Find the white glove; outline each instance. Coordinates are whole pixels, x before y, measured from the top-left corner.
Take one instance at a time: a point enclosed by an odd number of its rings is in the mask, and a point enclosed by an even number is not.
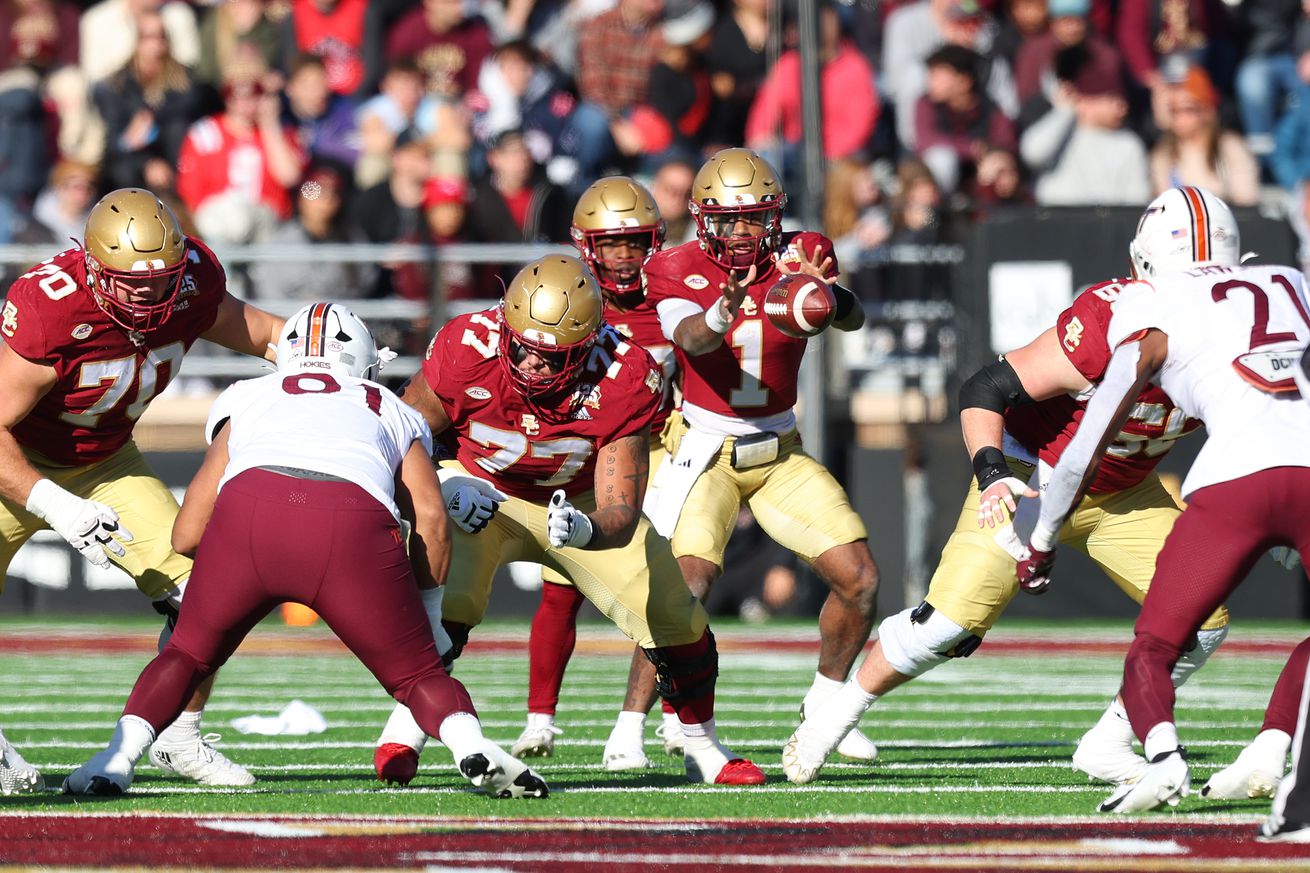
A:
[[[108,506],[98,502],[78,497],[47,479],[41,479],[33,486],[26,504],[26,509],[41,519],[93,564],[103,568],[111,567],[107,551],[121,558],[127,554],[121,543],[133,541],[133,535],[119,523],[119,515]]]
[[[989,526],[994,528],[1007,522],[1016,513],[1017,503],[1016,498],[1023,496],[1028,487],[1026,483],[1013,476],[1008,476],[994,482],[982,493],[977,518],[979,527]]]
[[[475,534],[485,529],[498,510],[500,504],[507,496],[493,487],[480,488],[473,484],[464,484],[456,487],[447,502],[447,511],[452,521],[466,533]]]
[[[551,497],[548,507],[548,537],[552,546],[556,548],[574,547],[583,548],[593,539],[594,527],[588,516],[571,505],[567,500],[563,490],[556,490]]]
[[[1297,550],[1286,546],[1278,546],[1271,549],[1270,556],[1278,563],[1288,571],[1296,571],[1302,564],[1302,560]]]

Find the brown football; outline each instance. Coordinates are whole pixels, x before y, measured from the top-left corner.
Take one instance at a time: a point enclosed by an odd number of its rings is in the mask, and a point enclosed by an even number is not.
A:
[[[771,323],[783,334],[797,338],[812,337],[829,327],[835,318],[837,302],[834,293],[826,283],[804,273],[784,276],[766,294],[764,306],[765,313]]]

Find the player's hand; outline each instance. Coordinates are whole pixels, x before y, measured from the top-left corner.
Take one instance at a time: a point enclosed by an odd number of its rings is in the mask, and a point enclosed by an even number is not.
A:
[[[1028,557],[1017,562],[1016,573],[1020,589],[1029,594],[1038,595],[1045,593],[1050,583],[1055,557],[1055,550],[1049,551],[1034,550],[1030,548]]]
[[[45,522],[89,561],[99,567],[106,568],[111,566],[109,553],[122,558],[127,554],[122,543],[132,542],[133,536],[120,522],[116,512],[103,503],[78,497],[47,479],[41,479],[33,487],[25,507]]]
[[[500,504],[506,499],[506,495],[489,485],[482,487],[471,484],[467,484],[457,487],[447,501],[447,512],[453,522],[466,533],[475,534],[485,529],[498,510]]]
[[[989,526],[994,528],[1007,522],[1017,509],[1016,497],[1023,496],[1029,490],[1026,483],[1012,476],[1007,476],[992,483],[983,491],[977,516],[979,527]]]
[[[590,542],[594,534],[593,524],[586,514],[578,510],[568,502],[564,490],[556,490],[550,499],[547,518],[548,536],[551,545],[556,548],[574,547],[583,548]]]
[[[1270,550],[1270,556],[1285,569],[1289,571],[1294,571],[1302,566],[1302,561],[1298,550],[1285,546],[1277,546]]]
[[[729,282],[718,284],[722,295],[718,303],[729,323],[735,319],[749,289],[757,277],[757,266],[753,263],[739,281],[736,269],[729,271]]]
[[[794,247],[798,260],[794,263],[779,261],[778,265],[779,271],[789,275],[800,274],[805,274],[813,277],[829,285],[836,284],[837,276],[827,276],[828,270],[832,267],[833,260],[831,256],[827,256],[820,262],[822,250],[820,245],[816,244],[812,253],[808,256],[802,247],[798,245]]]

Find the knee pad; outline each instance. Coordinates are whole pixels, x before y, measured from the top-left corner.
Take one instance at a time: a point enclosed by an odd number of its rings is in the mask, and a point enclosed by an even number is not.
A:
[[[950,658],[969,657],[983,641],[981,637],[968,631],[937,611],[925,601],[912,610],[907,609],[888,617],[879,625],[879,638],[885,658],[896,671],[907,676],[916,677]]]
[[[714,636],[707,627],[702,641],[688,645],[647,649],[641,649],[656,670],[656,690],[664,700],[675,706],[704,695],[712,688],[718,674],[718,654]]]
[[[1191,648],[1182,654],[1172,670],[1171,679],[1175,688],[1182,686],[1190,676],[1202,667],[1208,659],[1220,646],[1228,634],[1229,625],[1215,629],[1197,631],[1196,641]]]

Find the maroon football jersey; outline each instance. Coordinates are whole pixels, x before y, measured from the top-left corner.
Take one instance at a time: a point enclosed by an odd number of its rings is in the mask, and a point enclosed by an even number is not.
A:
[[[1201,426],[1199,421],[1187,418],[1160,388],[1150,384],[1140,393],[1130,418],[1114,441],[1110,444],[1088,491],[1101,494],[1125,489],[1140,483],[1155,467],[1179,437]],[[1108,346],[1107,335],[1113,304],[1127,278],[1100,283],[1087,289],[1058,317],[1056,328],[1062,350],[1079,371],[1094,387],[1102,379],[1113,351]],[[1006,432],[1048,464],[1054,465],[1072,438],[1085,412],[1091,390],[1078,397],[1067,395],[1010,410],[1005,417]]]
[[[577,389],[587,396],[572,417],[561,421],[546,420],[525,398],[504,369],[498,352],[499,326],[496,309],[458,316],[442,327],[429,346],[421,372],[451,420],[458,444],[456,458],[471,472],[491,481],[502,491],[525,500],[545,503],[556,489],[563,489],[570,498],[593,489],[596,454],[600,448],[649,428],[663,397],[663,379],[651,355],[604,323]],[[569,401],[561,401],[561,411]]]
[[[685,401],[717,414],[745,418],[757,418],[785,412],[795,406],[799,368],[807,340],[785,336],[764,315],[764,297],[782,275],[777,262],[796,263],[795,244],[811,254],[817,245],[820,249],[819,261],[833,256],[828,276],[835,276],[840,272],[829,239],[815,232],[784,233],[782,248],[767,261],[768,269],[751,285],[737,317],[718,348],[700,356],[689,356],[680,349],[676,350],[678,365],[683,374],[682,392]],[[723,295],[718,285],[728,282],[728,273],[702,251],[697,240],[655,253],[646,264],[648,306],[657,307],[661,300],[676,298],[688,300],[707,310]]]
[[[606,322],[649,353],[661,370],[664,380],[664,391],[660,406],[652,423],[652,432],[657,438],[673,407],[674,397],[674,384],[678,366],[673,343],[664,336],[657,313],[652,305],[647,301],[629,311],[618,310],[607,300],[604,312]]]
[[[79,248],[70,249],[40,264],[16,280],[9,290],[2,332],[5,343],[24,359],[55,368],[56,383],[12,431],[20,444],[57,464],[79,466],[104,460],[129,441],[136,422],[148,406],[178,373],[182,357],[195,341],[212,326],[227,289],[224,271],[213,253],[200,242],[188,240],[188,264],[172,314],[163,325],[143,335],[141,346],[133,343],[128,332],[108,317],[86,283],[85,253]]]

